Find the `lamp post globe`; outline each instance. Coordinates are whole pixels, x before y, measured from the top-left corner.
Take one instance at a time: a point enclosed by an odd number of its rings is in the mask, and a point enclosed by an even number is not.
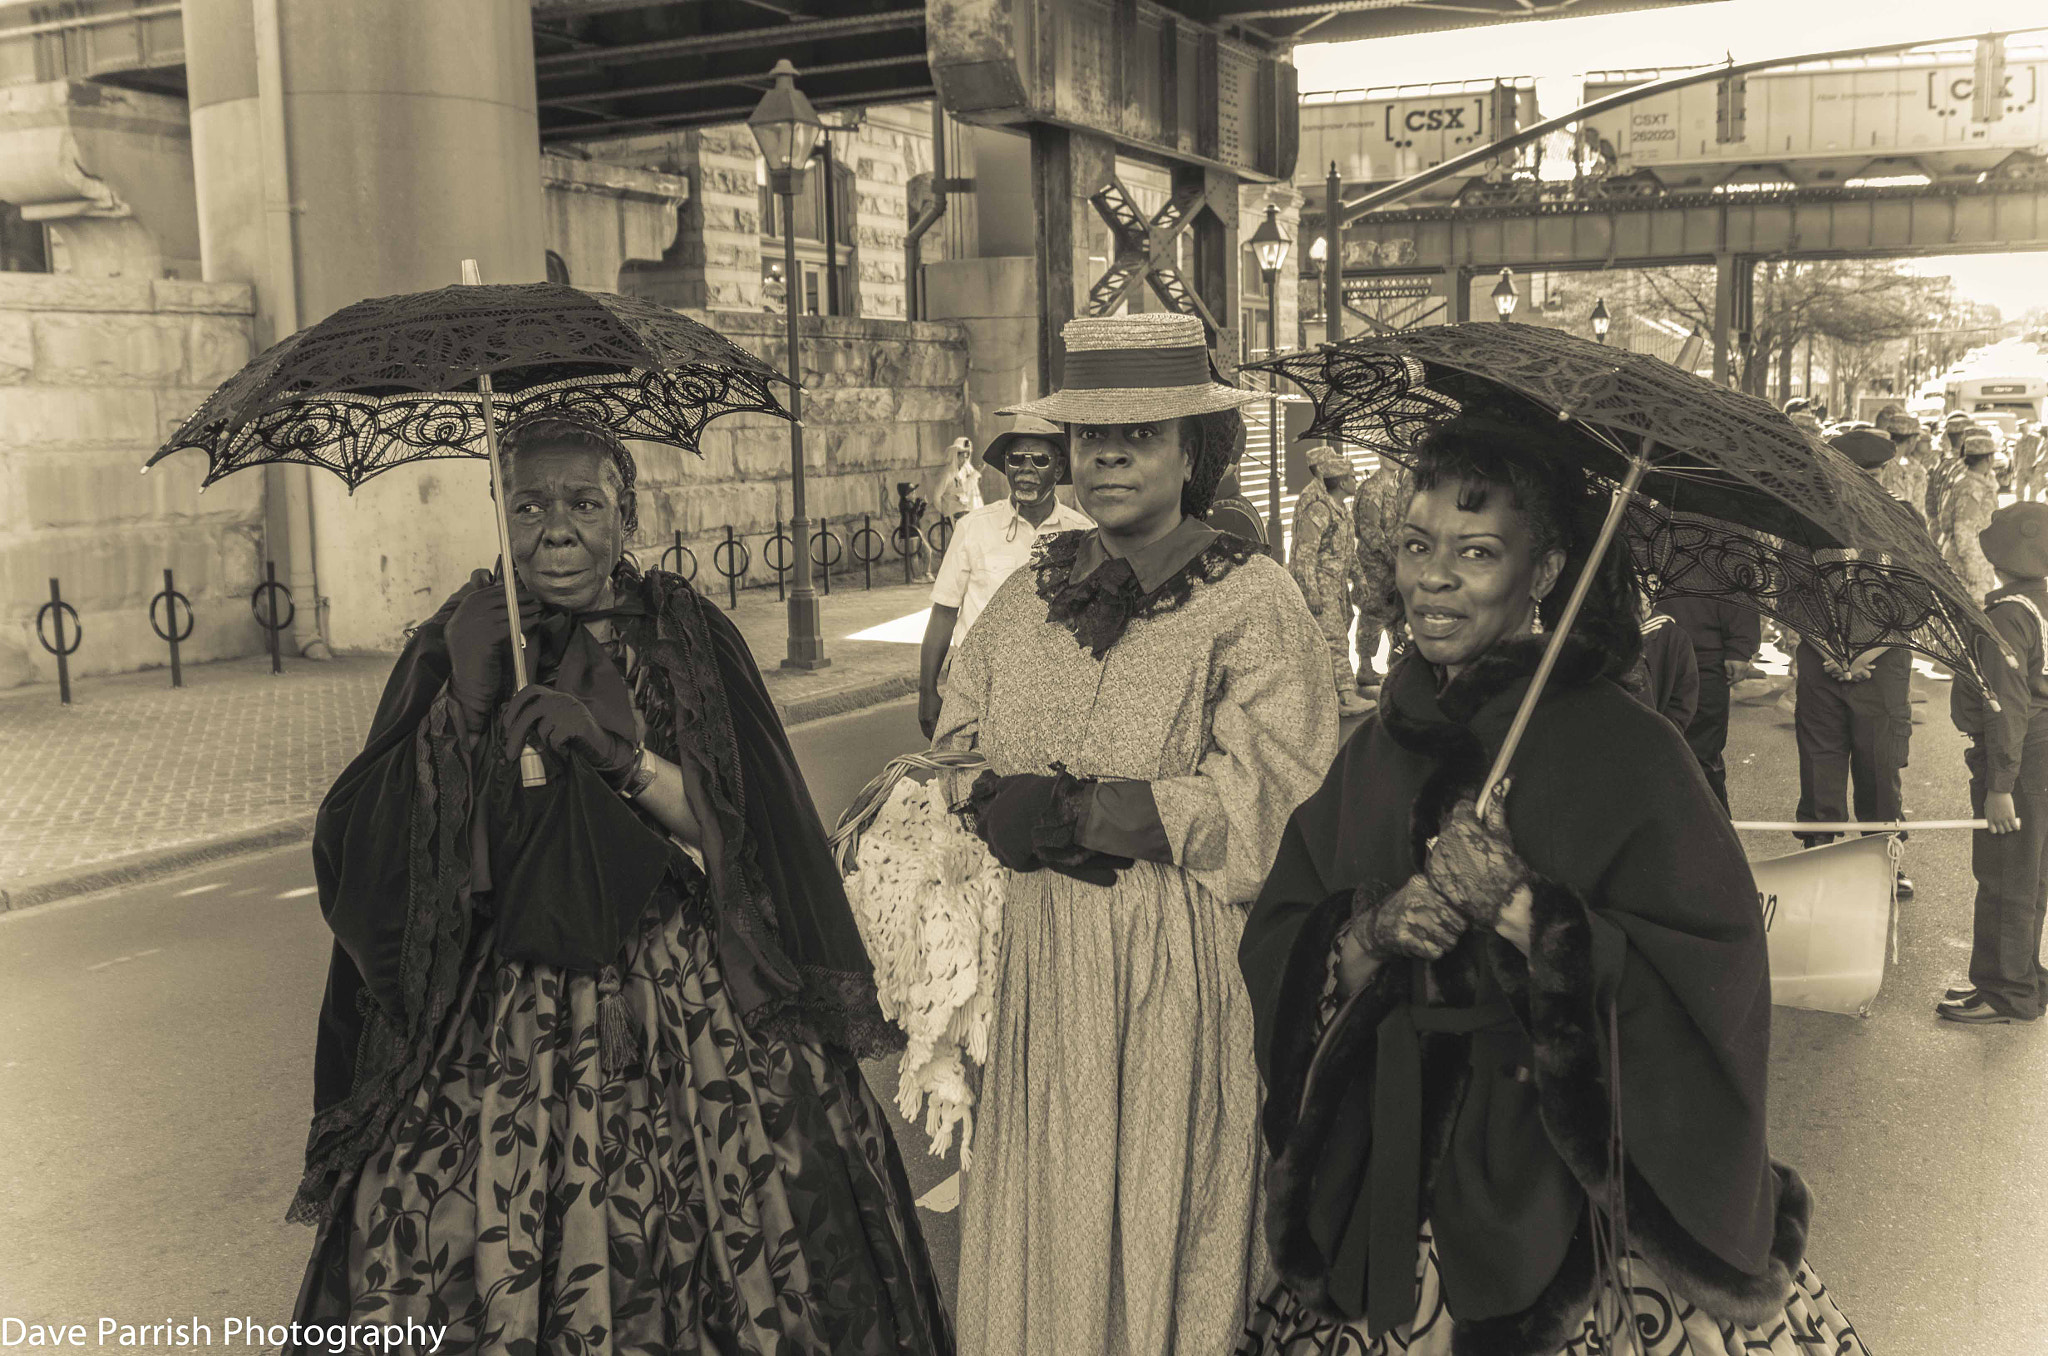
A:
[[[1611,316],[1605,304],[1604,296],[1597,299],[1590,317],[1595,336],[1602,344],[1606,343],[1611,324]]]
[[[807,97],[795,87],[796,69],[787,59],[779,60],[771,72],[774,81],[747,121],[765,162],[773,192],[790,196],[799,190],[805,169],[824,132],[824,126]]]
[[[1292,241],[1277,220],[1277,207],[1268,205],[1264,219],[1249,240],[1258,260],[1261,271],[1269,274],[1276,273],[1284,266]]]
[[[1511,270],[1503,267],[1497,283],[1491,294],[1499,320],[1504,322],[1510,319],[1519,301],[1519,295],[1514,285]]]
[[[827,666],[818,601],[813,585],[811,525],[807,515],[802,413],[802,367],[798,317],[802,290],[795,249],[794,201],[806,166],[826,130],[809,101],[795,85],[796,68],[785,58],[772,69],[773,83],[747,121],[766,165],[771,190],[781,199],[788,374],[795,383],[786,401],[791,418],[791,521],[789,527],[794,557],[792,587],[788,596],[788,648],[782,666],[813,671]]]

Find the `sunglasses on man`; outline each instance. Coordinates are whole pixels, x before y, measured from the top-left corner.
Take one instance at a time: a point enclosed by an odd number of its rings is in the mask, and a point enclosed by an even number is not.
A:
[[[1048,469],[1054,465],[1056,459],[1052,454],[1012,452],[1007,455],[1006,464],[1013,466],[1021,464],[1038,469]]]

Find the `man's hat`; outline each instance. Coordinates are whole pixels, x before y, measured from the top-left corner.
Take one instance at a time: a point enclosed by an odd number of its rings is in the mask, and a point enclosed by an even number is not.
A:
[[[1196,316],[1173,313],[1148,313],[1124,316],[1075,318],[1062,329],[1065,355],[1061,387],[1052,395],[1004,409],[1000,413],[1030,415],[1067,424],[1116,425],[1224,412],[1268,398],[1267,393],[1225,385],[1214,379],[1203,321]]]
[[[1352,463],[1345,454],[1329,444],[1316,444],[1306,449],[1306,459],[1311,470],[1318,476],[1324,478],[1338,477],[1355,473]]]
[[[1964,456],[1994,455],[1997,450],[1997,440],[1989,430],[1974,425],[1964,431],[1961,440],[1961,451]]]
[[[1890,438],[1869,430],[1849,430],[1833,437],[1829,442],[1865,470],[1874,470],[1887,464],[1897,456],[1897,449]]]
[[[983,455],[984,464],[1008,474],[1007,458],[1011,444],[1020,439],[1041,439],[1055,444],[1061,450],[1060,471],[1057,484],[1072,484],[1069,435],[1064,428],[1047,420],[1019,414],[1014,427],[1000,434],[990,442]]]
[[[1888,410],[1880,415],[1878,421],[1879,427],[1887,434],[1904,437],[1917,437],[1923,432],[1919,422],[1910,415],[1898,410]]]
[[[1978,542],[1987,560],[2000,571],[2015,577],[2032,578],[2048,577],[2048,502],[2020,501],[1994,511],[1987,527],[1978,533]]]

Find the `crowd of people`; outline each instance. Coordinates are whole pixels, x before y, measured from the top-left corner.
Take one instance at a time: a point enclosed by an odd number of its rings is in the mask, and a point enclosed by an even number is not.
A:
[[[725,616],[678,577],[633,564],[635,460],[605,427],[573,417],[532,418],[505,435],[505,481],[531,685],[511,691],[506,590],[483,570],[412,636],[365,747],[321,807],[314,858],[335,945],[317,1052],[316,1112],[296,1214],[319,1225],[297,1316],[442,1322],[461,1350],[1102,1356],[1593,1356],[1629,1330],[1644,1352],[1865,1350],[1805,1257],[1812,1201],[1767,1145],[1770,993],[1764,924],[1727,805],[1729,699],[1763,644],[1758,615],[1729,600],[1658,596],[1616,550],[1593,557],[1606,492],[1547,446],[1559,425],[1506,397],[1441,420],[1404,466],[1313,451],[1285,567],[1233,482],[1250,392],[1216,380],[1199,318],[1158,314],[1069,321],[1061,389],[1025,405],[983,455],[1009,494],[981,505],[972,445],[957,451],[942,510],[955,519],[920,657],[919,721],[934,750],[986,764],[955,812],[1005,872],[973,1167],[964,1175],[958,1303],[943,1303],[889,1123],[859,1065],[903,1043],[886,1019],[825,832],[750,655]],[[1976,951],[1941,1015],[1970,1023],[2036,1019],[2048,994],[2038,956],[2048,839],[2048,503],[1982,506],[1968,433],[1936,443],[1893,419],[1880,480],[1944,527],[1950,559],[1988,570],[1987,609],[2022,667],[1986,662],[1994,692],[1954,685],[1980,813]],[[1895,819],[1909,727],[1903,649],[1835,659],[1797,645],[1802,821],[1861,819]],[[1579,579],[1588,594],[1496,795],[1481,786]],[[521,788],[516,767],[529,741],[542,750],[548,785]]]

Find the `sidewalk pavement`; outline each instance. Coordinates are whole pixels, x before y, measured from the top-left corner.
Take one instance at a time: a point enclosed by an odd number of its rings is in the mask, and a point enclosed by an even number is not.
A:
[[[73,705],[62,706],[54,683],[0,691],[0,910],[17,909],[147,879],[208,861],[305,839],[326,789],[361,746],[395,656],[354,652],[323,662],[287,657],[282,675],[271,675],[268,656],[184,667],[184,688],[172,690],[167,668],[73,682]],[[871,592],[835,579],[835,593],[820,599],[830,667],[810,672],[780,668],[786,649],[786,609],[771,590],[744,591],[730,615],[747,640],[786,723],[793,725],[875,705],[915,691],[918,650],[930,585],[879,585]],[[850,639],[879,627],[886,638]]]

